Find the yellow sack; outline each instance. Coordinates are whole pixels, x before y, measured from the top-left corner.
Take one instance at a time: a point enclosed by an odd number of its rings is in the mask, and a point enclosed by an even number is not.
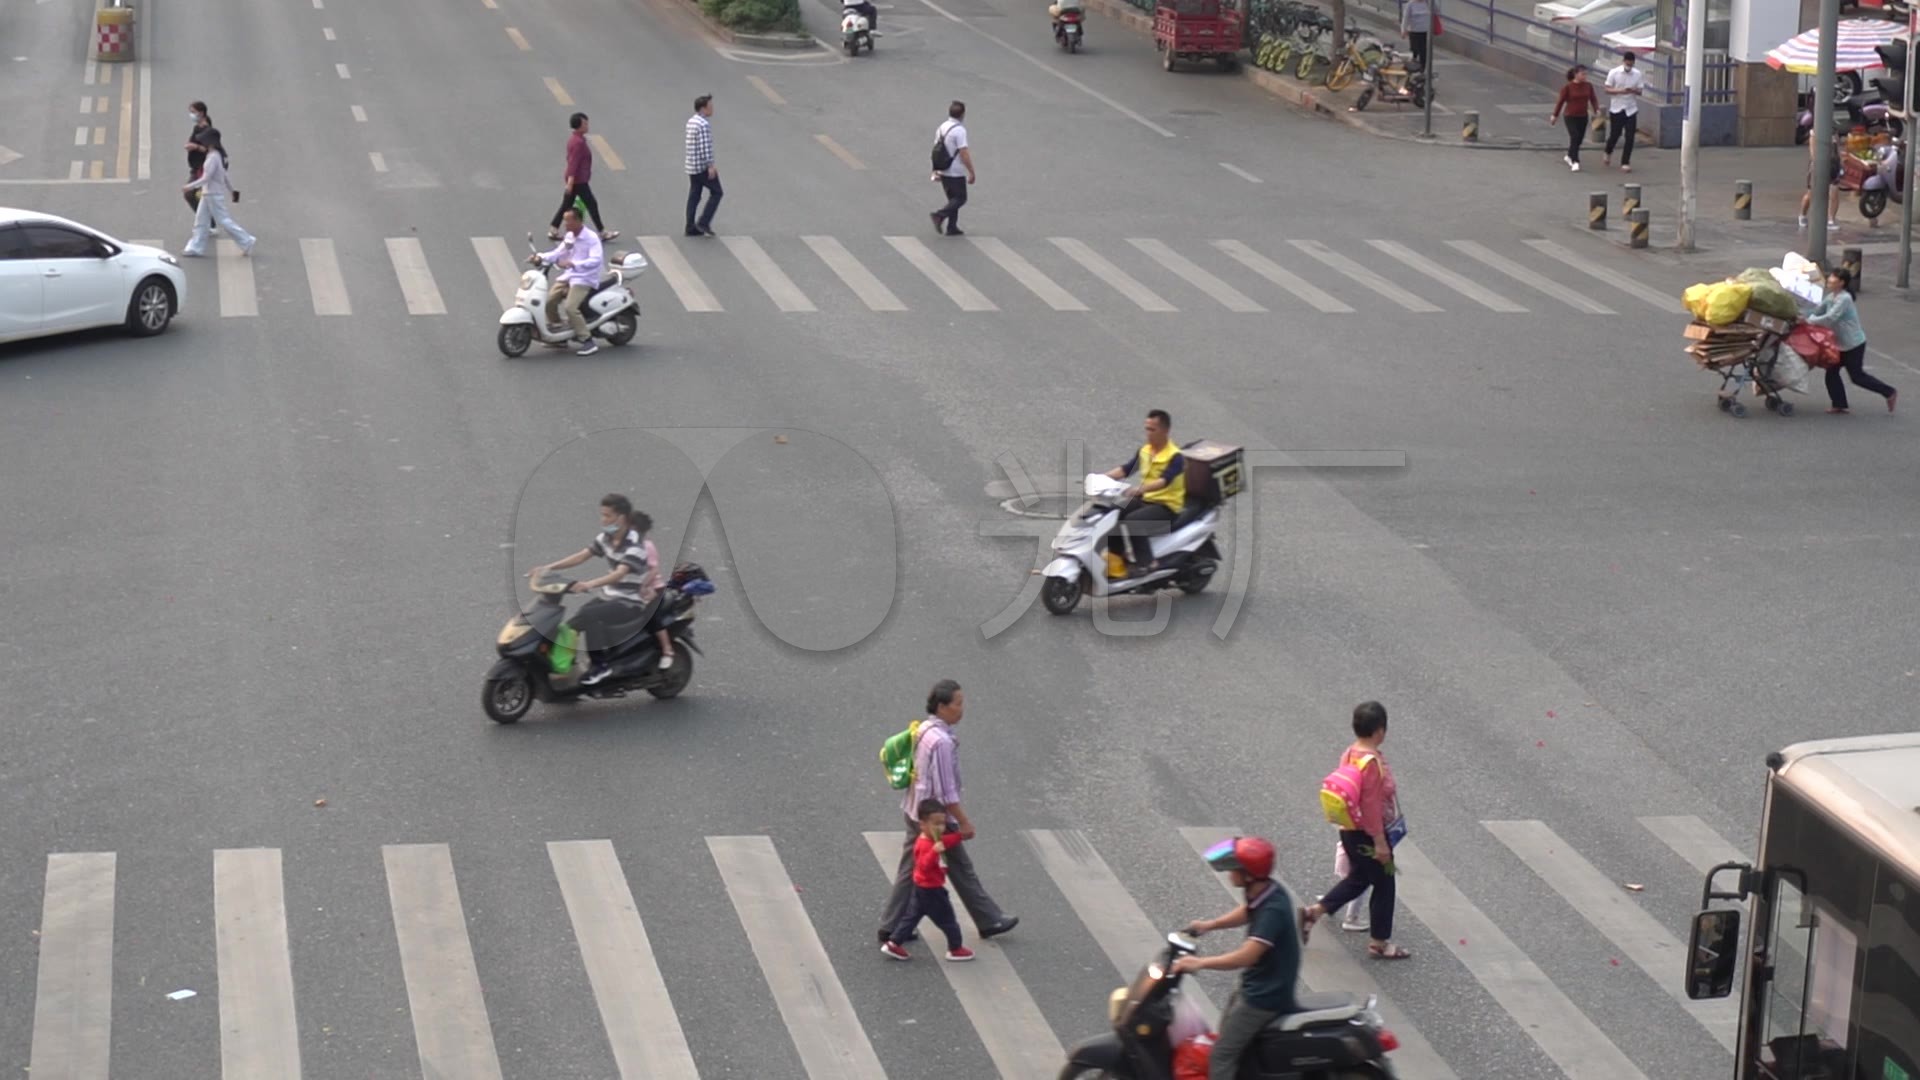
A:
[[[1710,283],[1699,283],[1687,288],[1683,294],[1683,306],[1698,319],[1705,319],[1707,298],[1713,287]]]
[[[1711,325],[1725,325],[1737,320],[1743,315],[1749,304],[1753,289],[1749,283],[1728,280],[1716,284],[1711,287],[1706,300],[1706,310],[1700,317]]]

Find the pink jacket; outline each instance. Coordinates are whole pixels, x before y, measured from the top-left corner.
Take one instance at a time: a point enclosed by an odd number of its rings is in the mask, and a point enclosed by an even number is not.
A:
[[[1397,785],[1390,768],[1378,750],[1355,744],[1346,749],[1341,758],[1341,765],[1354,765],[1361,772],[1360,812],[1378,851],[1389,851],[1385,833],[1386,825],[1399,817],[1397,801]],[[1361,762],[1367,758],[1376,768],[1367,768]]]

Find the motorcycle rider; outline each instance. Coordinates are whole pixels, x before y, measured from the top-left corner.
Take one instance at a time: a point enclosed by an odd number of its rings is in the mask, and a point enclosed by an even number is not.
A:
[[[651,604],[657,603],[659,586],[658,562],[651,543],[644,538],[652,523],[646,514],[635,511],[629,499],[621,494],[607,494],[600,502],[601,530],[585,549],[553,563],[537,566],[528,571],[528,578],[536,581],[550,571],[572,568],[598,555],[606,559],[610,568],[608,574],[590,580],[573,582],[567,592],[584,593],[602,587],[606,598],[596,598],[583,605],[569,621],[576,631],[585,636],[590,663],[581,685],[593,685],[605,679],[612,670],[604,658],[619,641],[605,640],[613,628],[652,618]],[[666,645],[661,667],[671,666],[671,644]]]
[[[604,252],[600,236],[583,223],[577,209],[569,207],[562,216],[564,232],[560,244],[550,251],[529,256],[529,262],[554,264],[564,269],[561,280],[554,283],[549,292],[545,312],[549,328],[556,333],[560,327],[559,307],[563,303],[577,343],[576,355],[592,355],[598,350],[581,309],[593,289],[598,286],[604,271]]]
[[[1048,8],[1053,33],[1058,38],[1061,27],[1061,19],[1062,15],[1069,12],[1078,13],[1082,12],[1082,0],[1058,0]]]
[[[877,7],[868,0],[859,0],[855,3],[850,0],[842,0],[843,6],[843,11],[848,10],[856,11],[867,19],[869,26],[869,32],[874,36],[880,36],[877,26]]]
[[[1281,1016],[1298,1010],[1295,989],[1300,971],[1304,942],[1301,928],[1304,912],[1290,891],[1272,876],[1275,859],[1274,847],[1264,838],[1244,836],[1221,842],[1206,852],[1207,863],[1217,872],[1229,873],[1231,884],[1244,891],[1245,903],[1218,918],[1190,923],[1186,932],[1197,936],[1218,929],[1247,926],[1247,939],[1231,952],[1209,957],[1186,955],[1176,959],[1171,970],[1182,973],[1203,970],[1243,970],[1240,983],[1221,1015],[1209,1062],[1208,1080],[1235,1080],[1240,1061],[1261,1030]]]
[[[1184,509],[1186,492],[1184,474],[1185,462],[1177,447],[1170,442],[1171,416],[1161,408],[1148,411],[1145,423],[1146,442],[1132,459],[1104,475],[1118,481],[1138,473],[1138,482],[1125,492],[1129,501],[1122,511],[1119,528],[1108,538],[1109,555],[1124,556],[1122,533],[1130,537],[1133,555],[1129,573],[1137,575],[1149,572],[1157,566],[1150,547],[1150,538],[1167,530],[1147,523],[1162,522],[1170,525]],[[1129,522],[1141,525],[1139,529],[1127,528]]]

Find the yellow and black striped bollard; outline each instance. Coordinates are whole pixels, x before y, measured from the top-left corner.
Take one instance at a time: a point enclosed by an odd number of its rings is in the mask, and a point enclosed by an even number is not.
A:
[[[1624,191],[1622,211],[1624,216],[1630,217],[1633,211],[1641,207],[1641,185],[1637,183],[1628,183],[1623,185]]]
[[[1480,114],[1476,111],[1469,110],[1464,113],[1462,132],[1461,136],[1464,142],[1471,143],[1477,143],[1479,138]]]
[[[1857,297],[1863,290],[1863,253],[1859,247],[1848,247],[1841,250],[1841,267],[1850,274],[1852,284],[1849,291]]]
[[[1649,237],[1649,211],[1644,208],[1638,208],[1628,214],[1629,228],[1629,247],[1635,249],[1642,249],[1648,247]]]
[[[1734,215],[1736,220],[1751,220],[1752,180],[1736,180],[1734,198]]]
[[[1607,197],[1605,192],[1591,192],[1589,198],[1589,229],[1599,231],[1605,230],[1607,215]]]

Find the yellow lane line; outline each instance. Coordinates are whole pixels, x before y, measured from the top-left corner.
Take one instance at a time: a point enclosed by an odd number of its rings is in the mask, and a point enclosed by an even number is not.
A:
[[[564,106],[574,106],[575,102],[556,78],[551,76],[543,77],[543,81],[558,104]]]
[[[507,36],[516,46],[521,51],[531,51],[531,46],[518,29],[514,27],[507,27],[505,31]]]
[[[622,160],[602,135],[595,133],[588,136],[597,156],[606,163],[609,168],[614,171],[624,171],[625,167]]]
[[[815,134],[815,139],[850,168],[859,171],[865,171],[867,167],[863,162],[829,136],[825,134]]]
[[[779,106],[784,106],[786,102],[764,79],[756,75],[747,75],[747,80],[765,97],[773,104]]]

